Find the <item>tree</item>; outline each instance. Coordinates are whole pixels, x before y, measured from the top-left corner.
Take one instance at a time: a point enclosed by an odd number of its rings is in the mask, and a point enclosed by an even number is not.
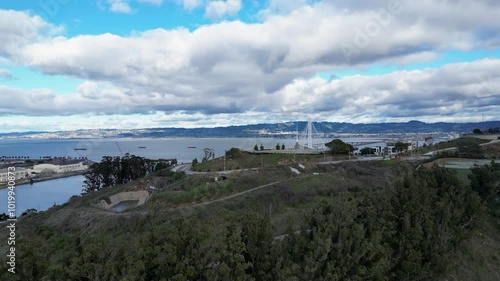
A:
[[[145,176],[154,171],[156,162],[140,157],[126,153],[123,157],[116,157],[104,156],[100,163],[94,163],[88,172],[84,174],[85,179],[82,193],[87,193],[93,191],[99,190],[103,188],[119,184],[123,184]]]
[[[475,128],[473,131],[473,134],[479,135],[484,133],[478,128]]]
[[[202,158],[202,163],[210,160],[211,157],[212,159],[212,161],[215,157],[215,154],[214,149],[209,148],[205,148],[204,151],[205,155],[203,159]]]
[[[349,154],[354,151],[354,147],[350,144],[345,143],[341,140],[339,139],[335,139],[330,142],[325,144],[330,150],[331,153],[334,154]]]
[[[244,246],[243,251],[244,260],[252,266],[248,269],[256,280],[273,280],[268,276],[273,267],[271,255],[272,242],[273,238],[273,229],[268,216],[261,216],[255,213],[248,213],[243,219],[241,234],[241,240]]]
[[[441,272],[445,269],[447,260],[460,240],[464,239],[465,234],[477,217],[480,204],[478,196],[468,187],[455,177],[453,173],[443,168],[436,166],[429,170],[424,169],[414,172],[408,169],[401,169],[399,178],[396,182],[390,196],[391,211],[393,232],[389,241],[393,252],[392,256],[394,280],[428,280],[437,273]],[[409,275],[413,279],[408,279]]]
[[[162,161],[160,161],[156,163],[154,170],[155,172],[158,171],[165,169],[167,169],[169,166],[166,162]]]
[[[264,149],[264,147],[261,143],[260,148],[260,150],[263,151]]]
[[[281,147],[282,150],[285,150],[285,144],[283,143]]]
[[[280,150],[280,146],[278,142],[276,145],[276,150]]]
[[[33,208],[30,208],[26,210],[20,215],[22,216],[27,215],[34,214],[38,213],[38,210]]]
[[[366,148],[362,148],[360,151],[361,154],[364,155],[370,155],[375,153],[375,149],[368,147],[364,147]]]
[[[500,198],[500,164],[492,162],[491,165],[488,165],[472,169],[472,172],[469,176],[470,183],[471,187],[474,191],[478,193],[482,200],[488,202],[494,202]]]
[[[254,150],[257,151],[259,150],[257,143],[254,147]]]
[[[242,239],[242,230],[240,225],[236,222],[232,222],[224,228],[221,234],[217,236],[215,244],[219,246],[214,247],[216,252],[219,257],[219,264],[207,274],[208,280],[236,280],[240,281],[253,280],[250,275],[248,275],[246,271],[250,268],[252,264],[246,261],[244,255],[245,245]]]
[[[485,132],[488,134],[496,134],[500,133],[500,129],[497,127],[490,127],[492,128],[487,128],[489,129]]]
[[[2,213],[1,215],[0,213],[0,221],[6,221],[9,217],[6,213]]]
[[[394,149],[398,152],[405,152],[408,148],[409,144],[408,143],[398,142],[396,144],[395,142]]]
[[[198,164],[198,162],[197,158],[194,158],[192,161],[192,167],[193,167]]]
[[[226,157],[228,157],[232,158],[237,157],[241,155],[241,150],[238,148],[234,148],[234,147],[229,150],[225,152]]]
[[[472,139],[464,138],[460,139],[456,140],[456,141],[458,148],[459,156],[464,158],[481,159],[485,158],[483,150],[481,148],[476,142],[470,141]]]

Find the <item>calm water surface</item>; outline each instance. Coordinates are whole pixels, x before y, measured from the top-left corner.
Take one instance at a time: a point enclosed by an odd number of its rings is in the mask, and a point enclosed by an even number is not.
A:
[[[254,138],[194,138],[192,139],[86,139],[81,140],[77,139],[63,140],[12,140],[0,139],[0,156],[25,156],[37,159],[44,156],[61,157],[86,157],[91,160],[96,161],[100,161],[103,156],[119,156],[126,153],[153,159],[164,158],[176,158],[180,162],[190,162],[195,158],[201,160],[204,156],[203,148],[210,148],[215,150],[216,157],[223,155],[224,151],[233,147],[237,147],[243,149],[252,149],[255,144],[262,144],[267,148],[274,148],[277,143],[284,143],[286,147],[294,147],[296,139]],[[365,140],[369,139],[357,138],[342,139],[351,142]],[[75,150],[75,148],[83,148],[87,150]],[[376,139],[370,139],[376,141]]]
[[[128,209],[136,207],[139,202],[139,200],[130,200],[126,201],[123,201],[112,207],[113,210],[117,212],[122,212]]]
[[[72,177],[64,178],[41,182],[37,182],[32,185],[20,185],[15,188],[16,198],[16,215],[19,216],[26,210],[32,208],[36,209],[40,211],[46,210],[55,204],[59,205],[68,201],[71,196],[80,194],[84,177],[82,176],[74,176]],[[8,189],[3,187],[0,191],[0,213],[7,213],[8,209],[7,205]]]

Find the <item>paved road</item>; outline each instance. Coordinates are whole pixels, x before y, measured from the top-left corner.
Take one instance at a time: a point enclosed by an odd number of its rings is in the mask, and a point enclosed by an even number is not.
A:
[[[356,159],[345,160],[331,161],[321,162],[317,163],[321,165],[330,164],[336,164],[346,162],[350,162],[369,161],[381,161],[385,159],[382,157],[360,157]],[[416,161],[429,159],[429,157],[427,156],[420,156],[415,156],[403,157],[398,160],[405,161]]]
[[[385,159],[382,157],[359,157],[361,158],[357,158],[348,160],[345,160],[329,161],[321,162],[317,163],[321,165],[330,164],[336,164],[345,162],[349,162],[366,161],[380,161]]]
[[[487,143],[483,143],[478,146],[486,146],[494,144],[500,143],[500,140],[493,140]]]
[[[432,156],[437,153],[447,151],[452,151],[457,149],[457,147],[453,147],[449,148],[443,149],[431,151],[427,153],[423,154],[426,156]],[[486,146],[495,144],[500,143],[500,140],[492,140],[492,141],[485,143],[479,144],[479,146]]]
[[[457,147],[451,147],[449,148],[443,149],[431,151],[427,153],[424,154],[424,156],[432,156],[436,154],[437,153],[448,151],[452,151],[457,150]]]
[[[192,164],[181,164],[176,166],[171,169],[174,172],[184,172],[186,173],[190,171],[191,165]]]
[[[200,172],[192,171],[191,168],[191,164],[182,164],[172,168],[172,171],[177,172],[183,172],[187,174],[203,174],[214,173],[222,175],[225,175],[230,174],[236,172],[248,170],[258,169],[259,168],[244,169],[230,170],[224,171],[204,172]]]

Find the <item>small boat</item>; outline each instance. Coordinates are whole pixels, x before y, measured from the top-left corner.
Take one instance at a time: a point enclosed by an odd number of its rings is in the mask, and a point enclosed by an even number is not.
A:
[[[87,148],[76,148],[73,150],[87,150]]]
[[[188,148],[193,149],[197,147],[194,146],[188,146]]]
[[[139,146],[138,148],[143,149],[147,148],[144,146]]]

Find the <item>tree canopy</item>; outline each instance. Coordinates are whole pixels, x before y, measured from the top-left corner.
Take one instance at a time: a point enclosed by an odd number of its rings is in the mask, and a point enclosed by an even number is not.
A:
[[[368,147],[365,147],[360,150],[361,155],[369,155],[374,154],[376,150],[372,148]]]
[[[84,174],[85,178],[82,193],[86,193],[102,189],[103,188],[115,185],[124,184],[142,177],[154,171],[166,168],[169,166],[165,161],[159,160],[155,161],[126,153],[123,157],[118,157],[104,156],[100,163],[95,163],[90,166],[90,170]]]
[[[350,144],[348,144],[339,139],[335,139],[325,144],[325,146],[327,146],[332,154],[348,154],[354,151],[354,147]]]
[[[410,144],[408,143],[404,143],[400,141],[395,143],[394,148],[396,152],[403,152],[407,151]]]
[[[17,257],[20,261],[16,275],[8,275],[5,261],[0,266],[0,280],[9,280],[229,280],[298,280],[435,280],[446,268],[456,248],[469,234],[480,218],[484,203],[498,201],[500,178],[500,164],[473,169],[470,186],[459,181],[452,172],[440,167],[415,171],[403,165],[395,169],[396,178],[386,185],[371,189],[347,189],[322,201],[303,217],[298,231],[290,227],[282,238],[277,239],[269,212],[237,211],[213,221],[202,214],[170,219],[162,213],[151,212],[140,221],[128,219],[120,220],[120,225],[105,225],[91,235],[72,228],[61,229],[47,224],[30,226],[31,235],[20,236]]]

